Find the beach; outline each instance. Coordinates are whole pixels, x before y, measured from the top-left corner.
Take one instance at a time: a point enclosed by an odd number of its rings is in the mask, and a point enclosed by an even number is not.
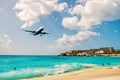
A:
[[[120,68],[118,67],[110,67],[112,68],[108,67],[110,68],[97,68],[93,69],[81,70],[71,72],[62,74],[53,75],[51,76],[39,77],[27,79],[21,79],[24,80],[120,80]]]

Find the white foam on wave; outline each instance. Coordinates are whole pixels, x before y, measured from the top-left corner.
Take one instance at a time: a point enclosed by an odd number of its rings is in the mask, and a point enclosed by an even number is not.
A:
[[[81,63],[77,63],[75,62],[73,63],[66,63],[68,64],[65,63],[61,64],[57,64],[54,66],[56,69],[55,74],[59,74],[72,71],[77,70],[82,68],[83,67],[79,64]]]
[[[56,66],[55,64],[56,71],[55,69],[55,74],[60,74],[65,72],[67,68],[68,65],[66,64],[57,64]]]
[[[31,77],[42,76],[49,75],[49,72],[53,70],[49,69],[37,68],[36,68],[30,68],[26,69],[19,70],[8,72],[0,73],[0,80],[10,79],[10,80],[14,79],[27,78]],[[51,74],[52,74],[52,73],[51,72]]]

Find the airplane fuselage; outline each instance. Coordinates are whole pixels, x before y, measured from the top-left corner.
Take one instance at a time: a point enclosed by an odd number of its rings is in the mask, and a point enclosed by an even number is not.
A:
[[[43,28],[41,29],[40,29],[36,31],[34,31],[36,32],[32,34],[34,35],[42,34],[42,31],[45,29]]]

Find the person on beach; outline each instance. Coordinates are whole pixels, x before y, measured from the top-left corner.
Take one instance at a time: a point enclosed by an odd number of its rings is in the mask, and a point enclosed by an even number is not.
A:
[[[107,64],[110,65],[110,63]]]
[[[104,66],[104,63],[102,63],[102,66]]]
[[[13,69],[16,70],[16,68]]]

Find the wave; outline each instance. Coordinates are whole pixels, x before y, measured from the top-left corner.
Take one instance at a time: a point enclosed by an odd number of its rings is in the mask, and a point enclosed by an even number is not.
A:
[[[83,69],[88,68],[93,68],[99,66],[95,64],[89,64],[83,63],[79,63],[73,62],[75,63],[71,63],[67,64],[69,63],[65,64],[66,63],[62,64],[57,64],[54,66],[56,69],[56,74],[59,74],[72,71]]]
[[[59,64],[55,65],[56,70],[55,73],[55,74],[59,74],[72,71],[79,69],[80,69],[80,65],[79,67],[77,63],[65,64],[66,63],[62,64]]]
[[[73,62],[75,63],[65,63],[53,65],[55,66],[52,68],[30,68],[19,70],[8,72],[0,73],[0,80],[16,80],[26,78],[38,77],[43,76],[53,75],[57,74],[61,74],[67,72],[73,71],[85,68],[91,68],[96,66],[98,65],[93,64],[89,64],[79,63]]]
[[[44,76],[48,74],[48,72],[51,72],[47,70],[50,70],[48,69],[37,68],[33,69],[35,68],[31,69],[33,68],[30,68],[26,69],[19,70],[8,72],[0,73],[0,80],[15,80],[25,78],[30,78],[40,76]]]

